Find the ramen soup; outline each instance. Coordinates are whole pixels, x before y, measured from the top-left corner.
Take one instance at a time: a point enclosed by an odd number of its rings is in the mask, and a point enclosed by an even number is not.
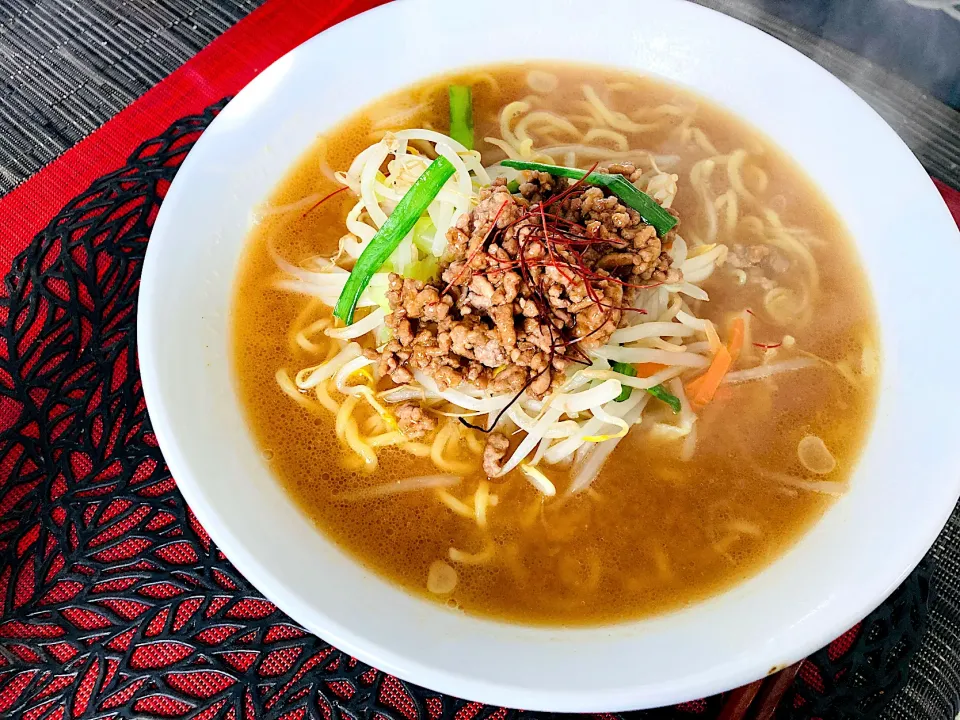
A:
[[[640,618],[706,598],[758,572],[788,549],[846,488],[870,423],[879,373],[878,333],[867,283],[843,224],[811,181],[760,132],[703,98],[658,80],[608,69],[543,63],[480,68],[426,81],[379,100],[324,134],[258,210],[237,283],[233,311],[236,378],[252,432],[277,479],[322,532],[366,566],[408,590],[464,612],[527,624],[584,625]]]

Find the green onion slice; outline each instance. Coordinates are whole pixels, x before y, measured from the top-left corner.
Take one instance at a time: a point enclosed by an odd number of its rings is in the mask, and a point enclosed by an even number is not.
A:
[[[613,193],[626,205],[637,211],[645,221],[654,227],[659,236],[663,236],[677,224],[678,220],[651,197],[638,189],[622,175],[592,172],[584,181],[590,184],[604,187]],[[579,180],[587,173],[578,169],[539,163],[507,159],[500,162],[502,166],[514,169],[548,173],[557,177]]]
[[[451,85],[448,90],[450,117],[450,137],[459,142],[469,150],[474,149],[474,130],[472,92],[470,86],[456,85]]]
[[[672,409],[675,414],[681,412],[681,404],[679,398],[668,391],[661,384],[648,389],[647,392],[656,398],[668,404]]]
[[[633,365],[626,363],[616,361],[612,363],[612,371],[633,377],[636,377],[636,370]],[[615,400],[617,402],[623,402],[630,398],[633,388],[629,386],[623,385],[621,393]]]
[[[668,404],[675,413],[679,413],[681,409],[681,405],[680,400],[661,385],[658,385],[646,390],[652,396]],[[615,372],[629,376],[636,377],[636,370],[632,364],[615,361],[611,364],[611,369]],[[620,395],[614,400],[617,402],[622,402],[630,398],[633,388],[629,386],[624,385]]]
[[[411,230],[446,183],[455,174],[455,167],[443,156],[436,159],[413,184],[362,253],[351,272],[337,303],[334,314],[348,325],[352,324],[355,310],[360,297],[372,278]]]

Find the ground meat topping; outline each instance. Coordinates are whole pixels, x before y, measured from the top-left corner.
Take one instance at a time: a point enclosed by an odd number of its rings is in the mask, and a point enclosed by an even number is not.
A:
[[[566,220],[584,226],[588,237],[609,241],[610,245],[594,244],[584,249],[583,258],[586,263],[607,270],[630,268],[629,284],[643,284],[651,281],[661,283],[675,283],[681,279],[680,270],[671,268],[671,260],[654,228],[645,222],[637,211],[622,204],[617,197],[596,186],[582,186],[561,201],[561,216]],[[634,183],[643,174],[631,164],[627,163],[611,166],[602,172],[619,173]],[[667,236],[670,241],[676,231],[675,227]]]
[[[663,241],[639,214],[599,187],[578,184],[543,173],[523,173],[518,196],[510,193],[502,179],[481,190],[477,207],[461,216],[447,234],[448,246],[440,265],[440,279],[427,283],[391,274],[386,297],[392,313],[385,320],[394,337],[379,352],[379,372],[399,383],[410,383],[416,370],[427,374],[443,391],[465,382],[500,393],[518,393],[525,389],[533,397],[542,398],[561,381],[570,362],[586,362],[585,350],[606,344],[640,288],[682,279],[663,246],[672,240],[672,231]],[[632,165],[611,166],[629,178],[639,175]]]
[[[438,423],[437,419],[423,410],[419,404],[412,402],[404,402],[394,407],[394,414],[401,431],[408,439],[419,439],[435,429]]]
[[[502,469],[504,464],[504,460],[509,448],[509,441],[507,437],[497,432],[493,432],[488,435],[486,444],[483,452],[482,465],[483,469],[489,477],[493,477],[499,474]]]
[[[770,290],[778,285],[777,278],[788,270],[791,265],[790,259],[781,251],[776,248],[766,244],[743,245],[735,242],[730,248],[726,261],[733,269],[743,271],[743,277],[746,282],[758,285],[765,290]]]

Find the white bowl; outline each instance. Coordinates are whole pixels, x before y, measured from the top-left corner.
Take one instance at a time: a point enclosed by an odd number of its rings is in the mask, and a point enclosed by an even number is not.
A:
[[[416,683],[471,700],[539,710],[606,711],[651,707],[713,694],[756,679],[821,647],[863,618],[901,582],[933,542],[960,494],[960,393],[955,314],[960,306],[960,236],[927,173],[889,127],[848,88],[812,62],[758,30],[693,4],[668,0],[531,0],[511,5],[509,16],[480,12],[455,2],[407,0],[382,7],[325,32],[277,61],[238,95],[209,127],[185,161],[166,197],[151,238],[140,290],[138,339],[144,390],[159,444],[189,506],[237,568],[270,599],[306,628],[367,663]],[[759,575],[708,601],[654,619],[593,629],[532,629],[464,616],[401,591],[360,566],[318,532],[296,508],[262,463],[234,391],[228,342],[233,282],[253,207],[264,199],[320,131],[389,91],[456,66],[550,57],[633,68],[697,90],[760,128],[789,153],[832,199],[860,248],[877,303],[884,351],[882,386],[875,424],[848,493],[797,545]]]

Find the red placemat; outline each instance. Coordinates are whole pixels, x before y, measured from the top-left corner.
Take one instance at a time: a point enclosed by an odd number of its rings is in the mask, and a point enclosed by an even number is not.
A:
[[[370,716],[414,720],[505,716],[508,712],[418,689],[357,662],[297,627],[237,574],[184,505],[152,435],[137,375],[134,319],[140,265],[158,205],[186,153],[226,99],[281,54],[326,27],[380,2],[270,0],[102,128],[0,201],[0,265],[5,279],[0,308],[0,716],[29,718],[140,716],[223,718]],[[906,659],[922,633],[929,572],[922,567],[880,610],[802,666],[787,709],[795,717],[827,716],[833,706],[863,707],[868,694],[881,696],[903,683]],[[712,698],[653,713],[651,717],[716,717],[727,698]],[[940,185],[955,216],[960,218],[960,194]]]

